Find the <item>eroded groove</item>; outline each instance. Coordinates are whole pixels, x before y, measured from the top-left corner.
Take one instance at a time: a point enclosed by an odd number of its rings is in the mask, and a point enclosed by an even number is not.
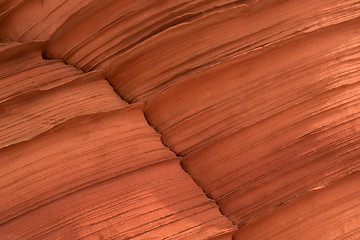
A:
[[[185,185],[191,185],[186,187],[180,187],[186,192],[190,187],[195,189],[196,196],[192,197],[190,193],[189,198],[181,202],[165,198],[166,194],[160,197],[161,201],[169,202],[167,206],[152,210],[156,212],[160,211],[167,212],[173,208],[178,210],[153,222],[154,226],[141,233],[136,232],[148,227],[148,221],[139,226],[127,230],[134,233],[134,238],[152,234],[167,228],[171,225],[184,226],[179,232],[174,231],[175,236],[202,236],[201,228],[210,229],[214,236],[218,236],[234,232],[237,228],[224,216],[220,213],[215,201],[208,198],[201,189],[181,167],[180,158],[176,158],[175,154],[161,142],[160,135],[147,123],[143,110],[143,103],[128,104],[123,109],[107,112],[82,115],[67,120],[63,118],[56,120],[55,127],[27,140],[0,149],[0,159],[6,159],[0,167],[2,172],[0,184],[1,191],[0,200],[4,203],[0,208],[0,229],[7,235],[16,228],[19,235],[26,239],[26,231],[31,230],[30,236],[51,236],[58,231],[63,232],[67,224],[61,221],[60,225],[52,226],[50,216],[48,225],[44,225],[43,231],[37,227],[22,224],[27,218],[38,217],[44,209],[52,209],[62,202],[77,196],[85,195],[94,188],[99,189],[98,185],[113,184],[121,179],[131,176],[138,176],[139,172],[146,171],[166,165],[170,162],[180,170]],[[86,78],[43,91],[29,93],[30,99],[39,93],[47,95],[74,86],[81,88],[82,84],[92,84],[100,79],[105,82],[101,75],[101,71],[82,73],[96,78],[88,82]],[[202,218],[209,213],[212,217],[206,222],[199,222],[187,228],[188,220]],[[171,185],[174,177],[166,171],[161,170],[166,177],[159,178]],[[84,235],[100,234],[106,236],[106,228],[104,233],[84,233],[82,228],[72,230]],[[18,97],[5,102],[6,105],[28,96],[23,94]],[[47,152],[38,152],[39,146],[47,144]],[[71,107],[77,101],[71,101],[60,108]],[[134,214],[133,219],[141,219],[143,214]],[[161,222],[169,218],[177,219],[165,224]],[[206,203],[207,207],[204,209],[198,201]],[[154,190],[154,199],[158,198],[159,193]],[[80,221],[81,217],[73,216],[74,221]],[[43,187],[36,187],[41,179]],[[99,224],[106,222],[106,218],[100,220]],[[174,192],[164,188],[169,194]],[[18,224],[24,226],[19,231]],[[57,169],[68,169],[65,171],[57,171]],[[110,84],[106,81],[107,86],[112,89]],[[44,103],[53,103],[45,99]],[[120,221],[115,217],[111,221]],[[118,237],[124,237],[120,231]],[[23,157],[26,152],[29,158]],[[121,101],[121,97],[113,93]],[[141,136],[139,140],[133,136]],[[148,184],[144,175],[144,183]],[[84,136],[87,141],[81,141]],[[137,191],[135,187],[130,191]],[[49,230],[44,226],[51,226]],[[130,134],[134,137],[125,137]],[[158,179],[153,184],[157,185]],[[142,193],[137,198],[141,199]],[[45,61],[53,61],[52,58]],[[131,157],[131,161],[126,161]],[[182,216],[186,212],[190,213]]]
[[[5,90],[0,90],[0,125],[5,134],[0,139],[0,168],[0,198],[4,203],[0,208],[0,227],[11,233],[21,224],[22,238],[55,236],[58,231],[68,237],[72,234],[94,238],[123,238],[152,236],[172,230],[167,237],[200,236],[202,227],[208,230],[220,224],[208,237],[224,236],[237,229],[233,238],[264,238],[318,236],[314,228],[325,234],[331,230],[341,232],[337,237],[356,237],[359,231],[352,223],[357,218],[359,194],[353,183],[359,180],[360,163],[359,134],[360,124],[359,43],[360,3],[356,0],[337,1],[317,0],[310,5],[303,1],[203,0],[186,1],[136,0],[130,2],[111,0],[97,2],[93,0],[48,2],[11,0],[0,7],[0,38],[4,41],[26,41],[26,43],[0,43],[0,52],[19,52],[0,56],[9,69],[0,70],[0,82]],[[313,200],[316,209],[300,211],[299,205]],[[339,194],[338,201],[322,202],[335,189]],[[108,100],[122,103],[118,106],[106,105]],[[30,219],[40,219],[41,224],[37,227]],[[121,226],[123,220],[130,224],[123,230]],[[42,211],[55,212],[48,216],[42,215]],[[272,229],[272,219],[280,227]],[[47,149],[43,152],[37,150],[44,144]],[[92,196],[91,189],[95,189],[99,196]],[[22,52],[24,61],[17,61]],[[112,115],[124,111],[117,118]],[[136,114],[129,116],[134,107]],[[68,204],[75,209],[63,208]],[[343,224],[351,227],[344,231]],[[48,83],[47,76],[54,76]],[[293,231],[298,225],[301,231]]]
[[[208,198],[214,200],[213,198],[209,197],[207,193],[205,191],[194,179],[189,172],[185,169],[181,163],[183,162],[180,159],[180,164],[182,168],[191,178],[196,184],[204,193]],[[173,153],[182,160],[183,158],[184,157],[177,153],[164,143],[161,137],[160,138],[160,139],[162,143],[167,149]],[[155,128],[149,122],[144,111],[143,109],[143,111],[144,117],[148,125],[152,128],[161,136],[162,134]],[[121,95],[116,92],[114,88],[113,88],[115,93],[117,93],[120,98],[124,101],[126,101],[129,105],[134,104],[125,100]],[[238,226],[235,223],[228,218],[232,223],[234,226]],[[113,87],[109,81],[105,78],[105,80],[107,80],[110,86]],[[218,207],[220,207],[219,206],[215,200],[214,202]],[[223,215],[226,216],[221,212],[220,208],[219,208],[219,212]]]

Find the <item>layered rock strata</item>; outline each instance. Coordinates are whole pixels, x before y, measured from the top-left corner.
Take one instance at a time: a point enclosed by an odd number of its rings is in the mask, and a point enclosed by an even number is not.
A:
[[[359,92],[360,2],[353,0],[340,1],[260,0],[194,0],[143,0],[127,1],[121,0],[87,1],[9,0],[0,3],[0,239],[213,239],[358,239],[360,230],[358,202],[359,183]]]

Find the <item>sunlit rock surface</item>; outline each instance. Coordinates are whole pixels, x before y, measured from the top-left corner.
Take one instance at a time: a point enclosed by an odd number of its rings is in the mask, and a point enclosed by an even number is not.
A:
[[[0,4],[0,239],[210,239],[214,240],[247,239],[360,239],[360,180],[359,176],[360,164],[360,2],[355,0],[336,1],[330,0],[301,1],[297,0],[133,0],[75,1],[23,0],[2,0]]]

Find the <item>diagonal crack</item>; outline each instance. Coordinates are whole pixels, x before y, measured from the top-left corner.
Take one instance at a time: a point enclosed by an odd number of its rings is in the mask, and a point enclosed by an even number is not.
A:
[[[221,215],[225,216],[232,224],[235,228],[238,228],[238,226],[221,211],[220,207],[216,201],[215,199],[209,197],[201,186],[196,182],[192,176],[181,164],[183,157],[178,154],[172,149],[164,143],[161,137],[160,138],[160,140],[163,145],[170,151],[174,153],[179,159],[180,157],[180,165],[183,170],[184,171],[185,171],[196,185],[202,190],[204,194],[207,198],[212,200],[217,206]],[[114,87],[109,80],[105,77],[104,78],[113,89],[116,94],[124,101],[130,105],[134,104],[125,99],[119,94],[116,92]],[[154,128],[150,123],[146,115],[143,110],[143,114],[145,119],[150,127],[154,129],[154,131],[158,133],[161,136],[163,135]],[[81,70],[84,73],[89,73],[82,69],[75,66],[71,64],[66,63],[64,59],[58,59],[64,62],[64,64],[72,66],[77,69]],[[43,59],[52,59],[50,58],[46,57],[45,53],[43,51],[42,55]]]

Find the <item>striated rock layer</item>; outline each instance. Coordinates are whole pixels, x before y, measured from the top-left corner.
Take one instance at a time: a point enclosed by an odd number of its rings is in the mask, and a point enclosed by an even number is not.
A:
[[[0,102],[19,95],[23,93],[35,90],[45,90],[56,87],[69,82],[85,75],[82,71],[66,64],[60,60],[46,60],[42,58],[42,52],[45,46],[46,42],[31,42],[25,43],[11,42],[7,42],[0,46]]]
[[[170,160],[165,162],[142,168],[128,174],[110,179],[83,189],[21,216],[0,226],[0,230],[7,237],[13,239],[40,239],[45,238],[52,239],[56,238],[71,239],[159,239],[165,238],[180,239],[185,237],[189,239],[204,239],[225,234],[234,230],[233,226],[225,217],[220,215],[214,203],[204,195],[200,188],[195,185],[190,178],[181,168],[178,161]]]
[[[360,200],[359,185],[360,177],[359,173],[349,176],[325,188],[311,192],[305,196],[300,198],[296,201],[285,206],[280,207],[277,211],[254,224],[250,224],[246,226],[234,236],[234,240],[241,239],[325,239],[347,239],[354,240],[360,238],[359,224],[360,218],[360,208],[359,204]]]
[[[20,213],[28,211],[39,205],[84,187],[157,162],[176,157],[162,145],[156,132],[147,125],[138,104],[119,110],[91,115],[79,116],[28,141],[19,143],[0,150],[1,168],[1,200],[1,222],[14,217]],[[43,145],[48,146],[43,151],[39,151]],[[41,183],[42,187],[37,186]]]
[[[359,239],[360,226],[359,209],[360,136],[359,132],[360,92],[360,2],[356,0],[316,0],[312,1],[288,0],[121,0],[87,1],[9,0],[0,3],[0,239],[210,239],[214,240],[247,239]]]
[[[324,112],[326,104],[331,108],[335,107],[333,102],[339,98],[338,94],[345,91],[345,86],[342,91],[340,86],[354,85],[347,87],[356,95],[359,71],[359,55],[357,51],[360,46],[360,19],[359,19],[302,36],[262,51],[259,55],[250,58],[242,55],[223,62],[210,69],[178,82],[149,100],[145,110],[148,120],[157,130],[161,132],[164,143],[182,155],[184,155],[215,142],[236,131],[266,120],[270,117],[288,111],[308,101]],[[306,117],[320,111],[313,108],[306,108],[306,112],[296,111]],[[296,121],[300,120],[301,116],[288,115]],[[323,44],[325,38],[329,38],[328,44]],[[343,98],[345,102],[350,102],[351,98],[347,99]],[[319,97],[327,93],[328,97]],[[282,127],[286,127],[284,123],[279,123]]]

